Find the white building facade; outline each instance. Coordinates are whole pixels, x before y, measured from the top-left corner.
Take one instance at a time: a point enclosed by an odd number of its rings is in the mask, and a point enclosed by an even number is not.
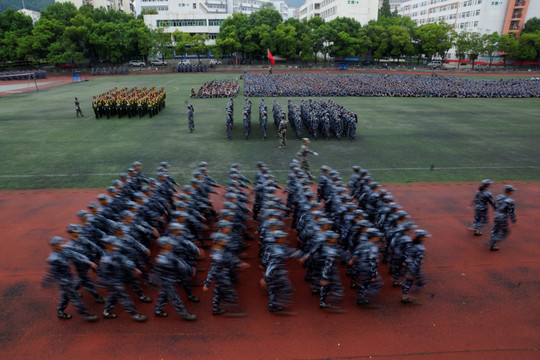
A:
[[[108,10],[113,10],[120,11],[126,13],[135,15],[135,0],[54,0],[58,3],[63,3],[70,2],[75,5],[76,8],[80,8],[82,6],[90,6],[96,9],[102,7]]]
[[[483,34],[489,34],[495,32],[499,34],[506,34],[513,32],[520,34],[525,22],[532,17],[540,17],[540,0],[409,0],[401,5],[398,11],[400,15],[409,17],[419,25],[443,21],[452,26],[455,31],[462,31],[477,32]]]
[[[215,39],[224,20],[229,17],[234,13],[244,13],[248,15],[261,9],[264,4],[269,2],[273,4],[275,9],[281,14],[284,20],[288,19],[289,13],[287,4],[281,0],[179,0],[175,1],[151,0],[138,0],[136,4],[136,13],[138,14],[145,10],[157,10],[158,14],[150,14],[144,15],[144,21],[147,26],[153,29],[163,28],[165,32],[172,33],[177,30],[183,32],[193,34],[202,34],[206,35],[208,39],[207,44],[211,45],[215,44]]]
[[[300,7],[299,14],[299,20],[308,20],[314,17],[320,17],[327,22],[339,17],[343,17],[352,18],[358,21],[361,25],[365,25],[371,20],[376,20],[378,16],[379,0],[308,0]]]

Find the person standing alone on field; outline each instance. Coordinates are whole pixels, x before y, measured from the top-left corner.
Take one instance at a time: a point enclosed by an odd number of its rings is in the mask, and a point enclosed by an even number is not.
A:
[[[194,129],[194,117],[193,112],[194,114],[194,108],[192,104],[188,104],[187,109],[188,126],[189,126],[190,133],[193,133]]]
[[[84,117],[84,115],[83,115],[81,110],[79,101],[77,97],[75,97],[75,102],[76,116],[79,117],[79,113],[81,117]]]

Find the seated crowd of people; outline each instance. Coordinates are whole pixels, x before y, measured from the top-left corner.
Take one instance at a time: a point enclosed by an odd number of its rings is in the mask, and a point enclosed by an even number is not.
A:
[[[540,97],[540,82],[535,80],[521,79],[474,80],[458,77],[449,77],[441,76],[433,77],[415,74],[354,74],[346,75],[324,74],[245,74],[244,78],[245,84],[244,95],[252,97],[256,96],[285,97],[301,96],[306,97],[323,96],[353,96],[376,97],[386,96],[395,97],[441,97],[468,98],[472,97],[491,98],[521,98]]]

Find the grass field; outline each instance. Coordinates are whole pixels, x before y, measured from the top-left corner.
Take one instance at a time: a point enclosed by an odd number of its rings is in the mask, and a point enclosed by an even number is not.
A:
[[[172,175],[180,182],[187,183],[200,160],[209,161],[211,175],[221,182],[227,177],[230,164],[236,162],[242,164],[244,173],[251,178],[254,174],[256,161],[264,160],[281,182],[286,181],[288,165],[300,146],[291,129],[287,132],[288,146],[285,150],[278,149],[277,133],[269,116],[269,136],[267,142],[261,141],[257,110],[259,98],[252,98],[253,106],[252,132],[249,140],[243,140],[241,115],[244,99],[242,95],[235,99],[235,122],[232,142],[225,139],[225,108],[227,99],[189,99],[189,91],[192,87],[197,90],[205,81],[218,78],[236,78],[236,74],[205,73],[125,76],[92,78],[88,82],[69,84],[0,98],[0,189],[89,188],[104,188],[135,160],[143,162],[143,172],[148,176],[154,176],[157,164],[163,160],[170,162]],[[428,98],[361,98],[347,97],[333,99],[359,115],[356,141],[316,140],[310,147],[321,155],[310,159],[311,168],[316,176],[321,165],[326,164],[340,171],[346,181],[352,165],[360,165],[370,170],[376,179],[384,183],[394,182],[473,181],[489,178],[496,180],[540,180],[540,99],[450,99]],[[155,118],[93,119],[91,97],[115,87],[164,87],[167,93],[166,108]],[[195,132],[190,134],[187,127],[186,106],[190,101],[195,106]],[[75,96],[79,96],[85,118],[76,119],[73,102]],[[286,108],[287,98],[276,98]],[[267,98],[266,102],[270,111],[273,98]],[[298,105],[302,98],[294,98]]]

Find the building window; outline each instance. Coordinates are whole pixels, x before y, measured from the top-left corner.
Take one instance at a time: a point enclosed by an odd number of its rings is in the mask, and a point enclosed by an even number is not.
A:
[[[195,3],[193,3],[193,9],[196,9],[197,8],[197,4]]]

